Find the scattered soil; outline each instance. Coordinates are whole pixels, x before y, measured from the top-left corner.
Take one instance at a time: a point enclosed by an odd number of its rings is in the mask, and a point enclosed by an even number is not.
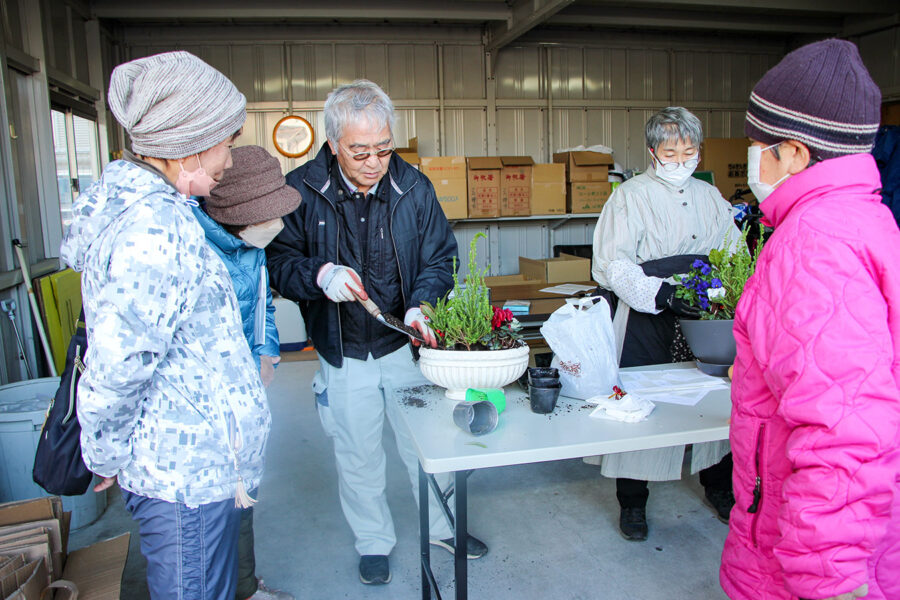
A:
[[[402,321],[393,315],[386,313],[382,313],[382,315],[388,324],[405,332],[410,336],[415,338],[421,341],[423,339],[421,333],[417,330],[407,325]]]
[[[411,396],[407,396],[403,398],[403,402],[404,406],[418,408],[423,408],[427,406],[427,403],[421,398]]]

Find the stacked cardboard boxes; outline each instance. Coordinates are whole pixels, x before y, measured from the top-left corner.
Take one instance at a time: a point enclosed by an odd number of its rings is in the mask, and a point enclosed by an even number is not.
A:
[[[564,164],[566,168],[567,194],[567,213],[593,213],[600,212],[608,199],[612,191],[612,187],[608,180],[610,168],[614,165],[612,155],[588,151],[571,151],[553,154],[553,162]]]
[[[500,217],[501,213],[500,197],[501,193],[501,172],[503,168],[503,163],[499,157],[471,157],[467,159],[468,165],[468,190],[469,194],[468,213],[468,218]]]
[[[49,587],[64,587],[75,592],[79,600],[119,600],[121,580],[127,556],[129,541],[129,533],[68,553],[67,547],[71,514],[63,512],[60,497],[45,497],[36,499],[0,504],[0,597],[4,600],[36,600],[53,595],[43,595]]]
[[[418,152],[418,143],[417,136],[408,140],[408,144],[407,147],[395,148],[394,151],[401,158],[415,168],[419,170],[420,159]]]
[[[500,158],[503,166],[500,173],[501,181],[501,216],[527,216],[531,214],[532,185],[532,174],[534,162],[530,156],[505,156]]]
[[[698,170],[711,171],[714,177],[713,182],[725,199],[730,199],[737,189],[747,190],[747,152],[750,142],[748,138],[708,138],[703,141],[701,152],[701,160]]]
[[[450,156],[448,157],[424,157],[420,158],[421,171],[427,176],[434,186],[437,198],[447,218],[451,220],[468,218],[468,193],[465,156]]]
[[[557,215],[566,213],[566,170],[564,164],[550,163],[552,164],[534,164],[532,171],[531,215]]]

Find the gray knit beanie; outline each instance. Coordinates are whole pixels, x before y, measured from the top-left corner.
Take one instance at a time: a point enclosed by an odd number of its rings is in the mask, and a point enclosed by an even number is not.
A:
[[[192,156],[215,146],[234,134],[242,127],[246,117],[246,98],[227,77],[194,55],[183,51],[174,51],[135,60],[117,66],[112,72],[108,100],[111,110],[118,121],[127,131],[132,141],[132,149],[135,154],[164,159],[177,159]]]

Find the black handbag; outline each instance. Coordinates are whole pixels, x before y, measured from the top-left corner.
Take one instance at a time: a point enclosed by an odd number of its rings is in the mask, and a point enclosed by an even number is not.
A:
[[[33,471],[33,480],[49,493],[57,495],[80,495],[86,492],[94,476],[87,468],[83,460],[80,442],[81,427],[76,412],[77,386],[84,368],[83,358],[88,347],[83,309],[67,351],[66,360],[59,387],[51,404],[42,429],[35,456]]]

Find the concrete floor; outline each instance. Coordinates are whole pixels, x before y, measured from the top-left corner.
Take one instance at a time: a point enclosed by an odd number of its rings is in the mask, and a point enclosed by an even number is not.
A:
[[[469,564],[469,597],[489,600],[554,599],[651,600],[726,599],[718,584],[719,558],[727,530],[702,502],[702,490],[695,475],[682,481],[651,484],[649,507],[650,538],[644,543],[625,542],[618,533],[614,482],[600,477],[598,468],[576,459],[477,471],[469,480],[469,530],[489,544],[490,554]],[[340,510],[332,451],[317,418],[310,383],[318,362],[283,363],[269,392],[273,421],[266,470],[255,515],[257,573],[271,586],[292,592],[298,599],[420,599],[417,514],[407,478],[388,427],[385,442],[388,453],[388,493],[399,540],[391,556],[393,579],[387,586],[369,587],[359,583],[353,538]],[[124,508],[117,489],[110,494],[110,506],[97,522],[72,534],[71,549],[130,530],[133,536],[123,583],[122,599],[141,600],[148,598],[136,529]],[[452,557],[438,548],[431,558],[445,597],[452,597]]]

